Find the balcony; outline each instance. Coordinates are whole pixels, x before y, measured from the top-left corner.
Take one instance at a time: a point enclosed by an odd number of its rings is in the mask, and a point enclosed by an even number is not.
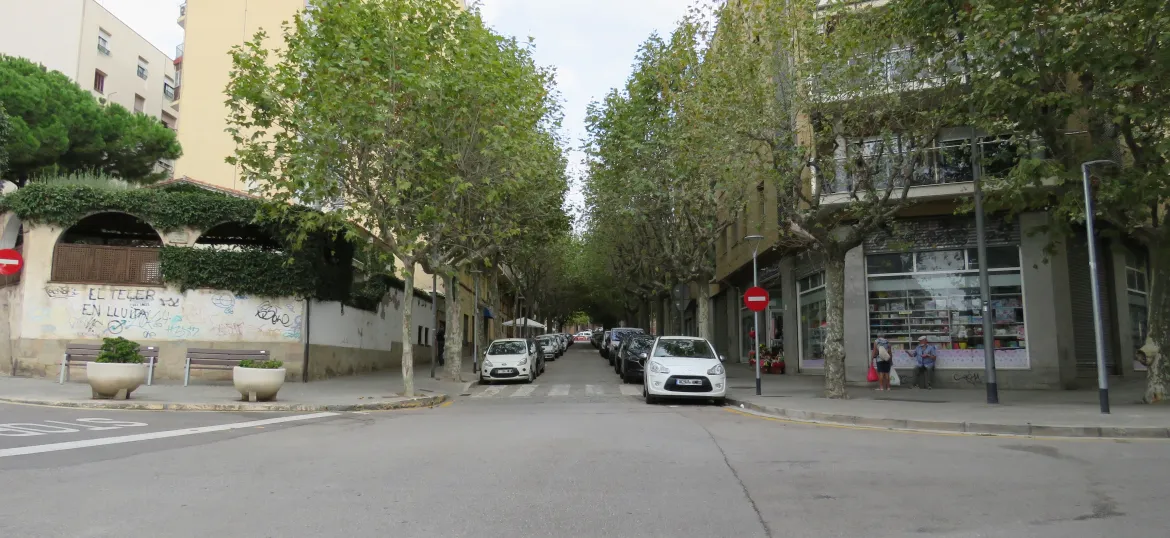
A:
[[[181,43],[176,46],[174,60],[175,64],[180,64],[184,54],[185,43]]]
[[[853,141],[844,149],[838,149],[833,177],[821,180],[821,195],[825,202],[831,204],[848,202],[855,187],[860,195],[864,189],[857,187],[865,181],[871,181],[878,191],[882,192],[893,183],[894,188],[899,189],[909,184],[911,188],[908,196],[922,199],[964,196],[972,193],[975,170],[969,129],[945,129],[951,135],[941,137],[925,150],[915,149],[902,141],[893,140],[897,147],[890,149],[883,148],[883,142],[879,140]],[[980,156],[981,177],[996,177],[1006,175],[1019,161],[1022,154],[1032,153],[1032,147],[1021,147],[1020,143],[1008,136],[982,136],[977,139]]]
[[[180,12],[178,17],[177,22],[179,26],[185,29],[185,21],[187,9],[187,2],[183,2],[179,7]]]

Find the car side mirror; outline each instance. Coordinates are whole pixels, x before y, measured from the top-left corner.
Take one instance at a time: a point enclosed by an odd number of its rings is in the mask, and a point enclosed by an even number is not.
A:
[[[641,359],[644,360],[648,358],[648,354],[646,353],[641,353],[637,356]]]
[[[724,355],[720,355],[719,358],[720,362],[726,362],[726,358]]]

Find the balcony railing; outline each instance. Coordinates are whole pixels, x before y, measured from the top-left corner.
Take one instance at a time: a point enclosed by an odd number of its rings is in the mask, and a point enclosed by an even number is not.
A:
[[[175,47],[175,59],[177,60],[182,58],[184,54],[184,43],[181,43]]]

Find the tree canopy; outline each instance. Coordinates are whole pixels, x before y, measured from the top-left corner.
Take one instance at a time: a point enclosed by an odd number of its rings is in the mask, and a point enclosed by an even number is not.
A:
[[[461,348],[457,273],[465,268],[509,264],[516,243],[536,240],[568,226],[562,208],[567,182],[558,133],[560,114],[551,72],[534,64],[528,45],[498,35],[485,25],[476,9],[463,10],[456,2],[427,0],[321,0],[283,29],[284,46],[275,52],[264,48],[264,33],[233,51],[233,69],[229,86],[230,131],[240,148],[231,160],[269,201],[268,210],[286,216],[291,203],[313,204],[326,212],[300,215],[299,235],[319,228],[348,228],[354,235],[371,235],[386,267],[396,257],[406,286],[412,286],[416,263],[443,277],[447,285],[449,349]],[[412,390],[413,363],[409,345],[402,360],[407,392]],[[404,334],[412,333],[409,301],[403,311]],[[460,372],[458,357],[448,363],[456,378]]]
[[[179,158],[181,149],[174,132],[150,116],[131,112],[118,104],[100,105],[95,97],[62,74],[23,58],[0,55],[0,106],[8,115],[9,131],[3,149],[8,158],[8,174],[19,186],[38,176],[82,172],[104,173],[133,183],[150,183],[165,178],[167,173],[155,167],[159,160]]]

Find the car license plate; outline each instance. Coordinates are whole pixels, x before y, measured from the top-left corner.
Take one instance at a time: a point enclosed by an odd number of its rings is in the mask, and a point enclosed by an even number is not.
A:
[[[675,381],[679,385],[702,385],[702,380],[698,379],[679,379]]]
[[[510,368],[503,368],[498,370],[497,369],[497,373],[502,375],[505,374],[511,374],[515,373],[515,370]]]

